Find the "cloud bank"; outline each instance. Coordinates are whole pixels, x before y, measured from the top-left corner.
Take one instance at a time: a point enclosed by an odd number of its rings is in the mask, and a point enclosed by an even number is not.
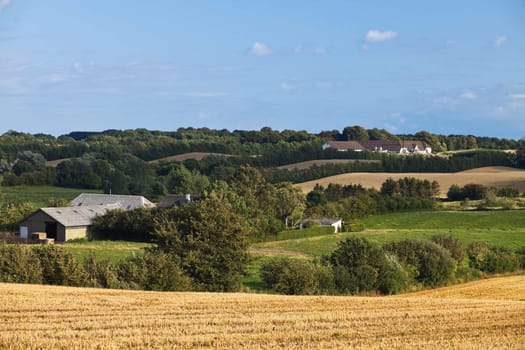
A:
[[[269,47],[264,44],[260,42],[255,42],[252,46],[250,50],[251,54],[257,56],[264,56],[271,55],[273,52]]]
[[[376,30],[370,30],[366,33],[365,40],[365,41],[369,43],[378,42],[383,42],[389,40],[395,39],[398,35],[398,33],[393,31],[383,31],[383,32]]]
[[[0,12],[11,3],[11,0],[0,0]]]

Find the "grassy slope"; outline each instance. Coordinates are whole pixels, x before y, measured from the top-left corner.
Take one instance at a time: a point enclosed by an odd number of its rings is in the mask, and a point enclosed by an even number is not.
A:
[[[380,243],[407,238],[428,238],[437,234],[450,234],[457,237],[466,244],[476,241],[483,241],[493,245],[505,246],[514,249],[525,246],[525,211],[464,212],[444,212],[438,211],[403,213],[375,216],[364,220],[366,231],[359,233],[345,233],[273,242],[258,243],[253,247],[269,249],[280,249],[290,251],[296,251],[315,256],[328,254],[336,248],[337,242],[353,235],[363,236]]]
[[[52,197],[61,198],[68,200],[72,200],[81,193],[101,193],[101,190],[96,190],[76,189],[53,186],[2,186],[0,194],[2,195],[2,199],[4,203],[11,202],[28,202],[32,203],[37,207],[45,207],[47,199]]]

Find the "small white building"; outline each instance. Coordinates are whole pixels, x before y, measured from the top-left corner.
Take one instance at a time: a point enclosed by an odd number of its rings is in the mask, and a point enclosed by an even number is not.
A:
[[[299,228],[302,229],[306,226],[308,222],[313,222],[317,223],[321,227],[328,227],[330,226],[334,228],[334,233],[337,233],[342,232],[342,227],[343,223],[342,219],[321,218],[319,219],[306,219],[301,222]]]

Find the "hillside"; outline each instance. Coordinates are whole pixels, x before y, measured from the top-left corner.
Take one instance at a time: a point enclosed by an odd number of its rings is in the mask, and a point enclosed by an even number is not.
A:
[[[0,284],[1,313],[4,325],[0,334],[0,348],[11,349],[131,348],[185,348],[243,349],[247,348],[268,349],[283,348],[290,349],[319,348],[330,349],[441,348],[460,348],[464,349],[493,348],[518,349],[525,343],[524,324],[525,302],[512,300],[492,300],[418,297],[416,293],[402,298],[380,297],[340,297],[318,296],[309,297],[251,294],[184,293],[124,291],[32,285]]]
[[[481,184],[489,187],[502,188],[510,187],[515,188],[522,192],[525,192],[525,170],[506,167],[485,167],[454,173],[348,173],[296,184],[305,192],[311,191],[317,183],[326,187],[329,183],[342,184],[359,184],[366,188],[373,188],[380,189],[381,185],[386,179],[391,178],[395,180],[406,177],[414,177],[420,179],[426,179],[430,181],[437,181],[440,185],[440,197],[445,198],[447,192],[451,185],[455,184],[462,186],[471,183]]]

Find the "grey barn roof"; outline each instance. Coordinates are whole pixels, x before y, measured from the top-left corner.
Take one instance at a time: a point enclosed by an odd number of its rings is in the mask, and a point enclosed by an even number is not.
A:
[[[114,204],[73,207],[57,207],[41,208],[40,210],[61,224],[66,227],[83,226],[91,225],[94,218],[98,215],[105,215],[109,210],[122,209],[121,205],[114,202]]]
[[[71,206],[76,207],[82,206],[101,205],[113,204],[117,203],[121,205],[122,209],[127,210],[146,207],[147,208],[155,207],[155,205],[143,196],[122,195],[96,194],[84,193],[78,196],[71,202]]]

